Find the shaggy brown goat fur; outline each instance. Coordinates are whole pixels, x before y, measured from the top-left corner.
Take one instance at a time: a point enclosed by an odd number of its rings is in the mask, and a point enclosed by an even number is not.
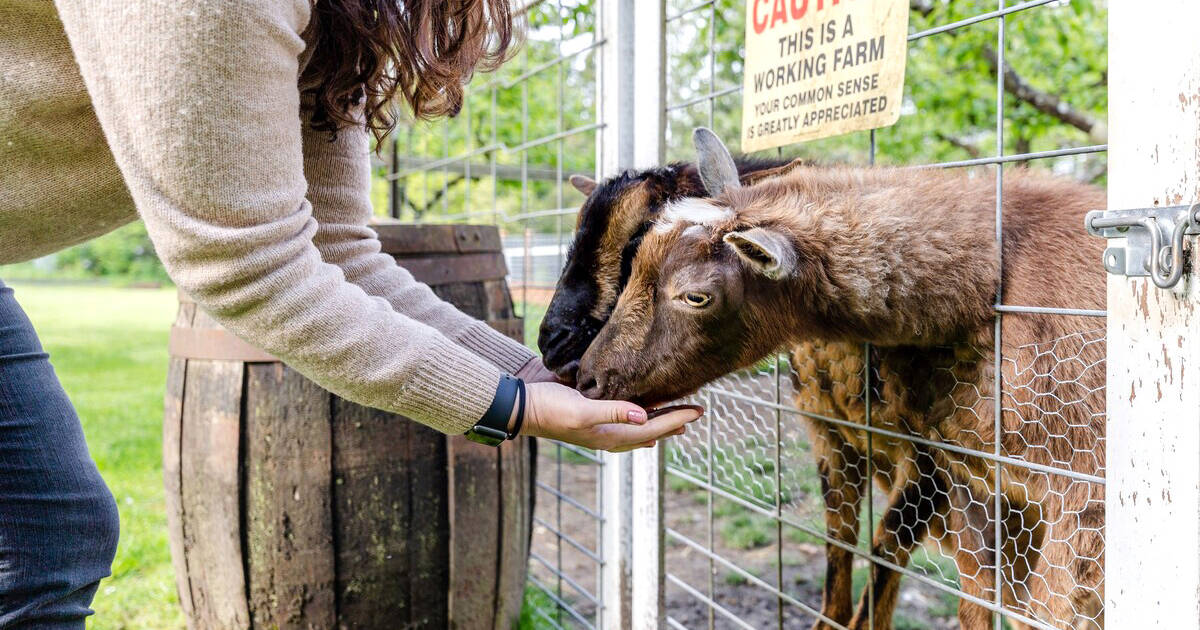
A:
[[[696,167],[690,164],[677,163],[642,171],[627,171],[600,183],[577,174],[570,178],[571,184],[588,197],[578,214],[576,231],[555,292],[542,323],[538,343],[546,367],[571,380],[579,359],[612,310],[627,279],[632,258],[652,220],[666,203],[686,197],[704,196],[705,192]],[[776,175],[796,164],[778,160],[743,159],[736,162],[745,184]]]
[[[1002,328],[1001,436],[996,446],[993,308],[1001,276],[994,238],[995,182],[959,172],[845,168],[801,168],[744,188],[727,184],[710,201],[682,201],[673,223],[649,231],[635,256],[630,277],[609,320],[580,362],[579,387],[590,396],[658,400],[686,394],[718,376],[754,363],[784,344],[792,348],[800,398],[820,402],[855,424],[865,422],[861,372],[863,343],[873,344],[879,394],[871,396],[873,427],[1042,466],[1103,475],[1103,338],[1085,318],[1055,315],[1006,314]],[[872,542],[873,553],[902,566],[926,536],[954,553],[964,591],[990,602],[995,596],[997,561],[1002,580],[1000,591],[1007,608],[1063,628],[1102,628],[1103,487],[1008,463],[997,473],[993,458],[879,435],[868,450],[864,431],[812,421],[827,500],[827,527],[834,538],[855,544],[860,500],[866,489],[866,457],[890,500]],[[1009,304],[1103,308],[1104,274],[1096,263],[1103,245],[1083,233],[1084,212],[1105,205],[1101,190],[1015,168],[1005,174],[1003,300]],[[867,627],[865,604],[850,618],[849,554],[832,545],[824,613],[839,623]],[[874,563],[866,597],[876,601],[875,628],[889,628],[900,575]],[[964,600],[958,615],[964,628],[989,626],[987,609]],[[842,378],[840,387],[821,382],[820,368],[806,373],[808,362]],[[995,550],[995,531],[1001,531],[1001,550]]]

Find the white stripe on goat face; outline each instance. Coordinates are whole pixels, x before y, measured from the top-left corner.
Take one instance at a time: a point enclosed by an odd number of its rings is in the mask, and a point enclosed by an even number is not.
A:
[[[727,221],[733,217],[732,209],[716,205],[706,200],[697,198],[686,198],[666,204],[654,228],[656,232],[669,232],[680,222],[696,225],[710,226]]]

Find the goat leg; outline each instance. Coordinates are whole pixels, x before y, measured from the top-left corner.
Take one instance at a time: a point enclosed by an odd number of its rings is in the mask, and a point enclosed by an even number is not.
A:
[[[855,448],[843,439],[833,426],[813,426],[814,443],[819,443],[818,466],[825,505],[824,513],[828,537],[852,547],[857,546],[861,500],[866,491],[865,457]],[[854,554],[842,546],[826,542],[826,577],[824,585],[822,616],[844,626],[848,623],[852,615],[852,567]],[[813,630],[828,630],[833,627],[820,618],[813,626]]]
[[[925,448],[916,444],[911,460],[898,464],[888,505],[875,532],[872,543],[872,555],[902,567],[907,565],[913,551],[927,536],[932,528],[945,529],[944,520],[950,505],[949,496],[950,480],[945,471],[939,468],[933,455]],[[857,610],[848,627],[857,630],[889,630],[892,626],[892,618],[897,602],[901,573],[877,563],[872,563],[869,579],[860,599]]]
[[[999,562],[1003,605],[1027,613],[1030,600],[1030,578],[1033,568],[1041,559],[1040,552],[1045,534],[1041,506],[1030,498],[1021,484],[1011,484],[999,495],[1001,541],[996,540],[995,488],[979,479],[986,479],[986,468],[980,466],[974,475],[958,473],[950,497],[953,506],[949,526],[958,544],[955,555],[962,591],[989,602],[996,599],[997,562]],[[959,603],[958,617],[961,627],[966,630],[985,630],[993,625],[991,610],[963,598]],[[1009,619],[1008,623],[1016,629],[1026,628],[1025,624]]]

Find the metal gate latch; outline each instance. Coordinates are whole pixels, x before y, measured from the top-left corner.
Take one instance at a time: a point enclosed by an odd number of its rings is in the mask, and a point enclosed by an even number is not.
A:
[[[1156,286],[1166,289],[1175,286],[1182,276],[1184,269],[1184,235],[1200,235],[1200,202],[1189,206],[1160,207],[1126,210],[1091,211],[1086,215],[1085,224],[1089,234],[1105,238],[1125,238],[1124,247],[1109,247],[1104,251],[1103,264],[1108,273],[1136,277],[1150,276]]]

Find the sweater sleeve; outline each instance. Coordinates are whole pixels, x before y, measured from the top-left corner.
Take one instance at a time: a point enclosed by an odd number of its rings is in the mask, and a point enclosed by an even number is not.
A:
[[[467,349],[485,358],[502,371],[515,373],[536,357],[530,350],[438,298],[426,285],[418,282],[389,255],[381,253],[381,245],[376,233],[366,224],[373,213],[370,198],[370,142],[365,126],[341,129],[332,140],[328,132],[313,129],[310,123],[309,98],[302,97],[302,130],[305,174],[308,184],[308,194],[318,226],[314,240],[324,260],[340,267],[349,281],[357,285],[370,295],[382,297],[398,312],[430,325]]]
[[[324,262],[312,239],[319,229],[305,191],[297,59],[306,46],[300,35],[309,18],[309,0],[212,2],[57,0],[56,4],[107,140],[158,252],[172,278],[222,325],[241,337],[276,356],[326,388],[353,401],[406,415],[444,432],[462,433],[487,410],[500,378],[498,368],[429,326],[396,312],[388,302],[347,281],[340,267]]]

